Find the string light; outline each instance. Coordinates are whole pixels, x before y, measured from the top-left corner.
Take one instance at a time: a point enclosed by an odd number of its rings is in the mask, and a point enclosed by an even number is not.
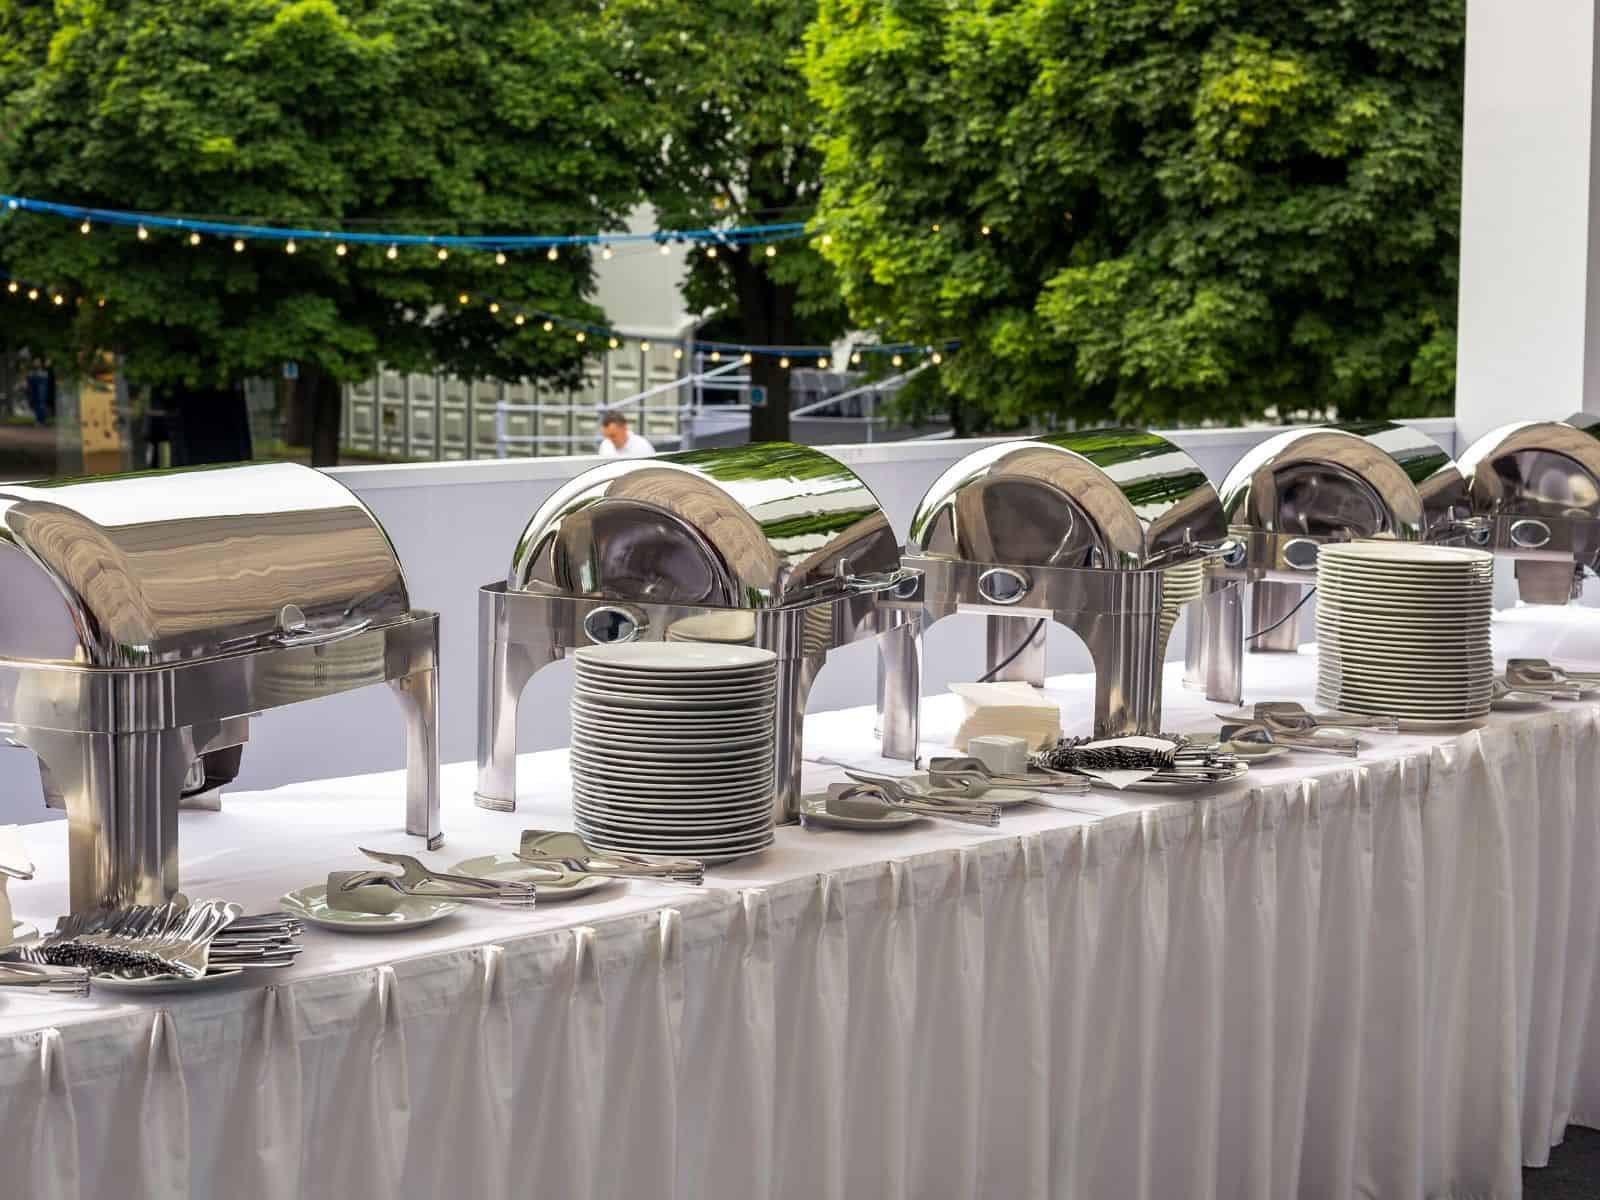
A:
[[[398,246],[391,244],[386,251],[386,258],[393,260],[398,257]]]
[[[503,266],[507,263],[507,257],[503,251],[496,253],[495,258],[496,265]]]
[[[85,219],[80,226],[80,233],[86,235],[91,232],[91,225],[89,221]]]
[[[446,248],[440,247],[437,252],[437,257],[440,262],[444,261],[448,259],[449,253]]]
[[[559,252],[556,246],[553,245],[548,248],[546,258],[551,261],[556,261],[559,256]]]
[[[148,231],[144,225],[140,224],[137,229],[137,238],[142,241],[148,239],[149,235]]]
[[[233,249],[235,253],[242,252],[245,248],[244,240],[236,238],[233,243]]]
[[[291,238],[286,242],[285,249],[285,253],[292,255],[296,253],[297,249],[296,242]]]
[[[336,245],[335,250],[336,256],[341,257],[345,257],[347,254],[347,246],[341,242]]]

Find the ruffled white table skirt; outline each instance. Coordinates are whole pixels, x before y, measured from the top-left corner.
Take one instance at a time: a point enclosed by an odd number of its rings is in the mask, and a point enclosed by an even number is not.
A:
[[[1302,757],[1191,804],[1104,795],[1070,802],[1078,811],[1027,809],[992,836],[948,826],[891,837],[783,830],[774,852],[716,873],[706,892],[635,885],[588,904],[523,913],[485,908],[407,938],[346,938],[310,931],[302,962],[267,986],[127,1003],[0,995],[0,1193],[38,1197],[615,1197],[1073,1197],[1078,1198],[1517,1197],[1522,1163],[1541,1164],[1568,1123],[1600,1124],[1600,706],[1580,704],[1514,717],[1458,739],[1395,738],[1360,763]],[[351,859],[357,838],[404,848],[399,781],[385,775],[227,798],[223,814],[184,814],[185,888],[263,905]],[[560,755],[524,759],[525,808],[512,817],[471,808],[469,770],[449,769],[445,829],[459,855],[510,847],[521,826],[565,824]],[[17,889],[23,914],[48,917],[62,901],[60,826],[30,829],[44,881]],[[812,720],[812,747],[866,755],[868,722],[857,712]],[[1272,660],[1280,695],[1304,690],[1307,661]],[[1173,725],[1203,727],[1205,707],[1172,693]],[[1085,683],[1064,690],[1071,724],[1087,712]]]

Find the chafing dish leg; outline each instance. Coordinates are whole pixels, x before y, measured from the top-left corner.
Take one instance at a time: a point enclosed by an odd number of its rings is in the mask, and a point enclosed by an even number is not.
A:
[[[440,818],[438,722],[438,702],[436,670],[428,669],[390,681],[390,687],[400,702],[406,725],[406,829],[409,834],[424,837],[429,850],[439,848],[443,843]]]
[[[538,669],[562,658],[564,650],[550,639],[535,645],[480,639],[478,681],[478,780],[475,798],[477,806],[496,811],[516,811],[516,754],[517,714],[521,695]]]
[[[1048,621],[1041,623],[1037,616],[1014,616],[991,613],[986,616],[986,668],[992,672],[1001,663],[1007,664],[992,675],[993,681],[1022,681],[1041,688],[1045,680]]]
[[[68,821],[70,904],[73,912],[130,903],[159,904],[178,890],[178,802],[185,775],[194,756],[194,744],[187,728],[126,734],[89,734],[30,729],[23,739],[47,767],[49,784],[64,800]]]
[[[921,621],[915,617],[878,635],[878,725],[884,757],[915,762],[918,753],[921,679]]]
[[[1251,639],[1248,648],[1253,652],[1294,653],[1298,648],[1299,615],[1288,616],[1303,598],[1305,587],[1297,583],[1263,580],[1254,584],[1252,599],[1252,632],[1271,630]]]
[[[825,654],[799,657],[779,657],[776,705],[775,787],[773,805],[773,819],[778,825],[798,820],[803,754],[803,724],[810,690],[825,660]]]

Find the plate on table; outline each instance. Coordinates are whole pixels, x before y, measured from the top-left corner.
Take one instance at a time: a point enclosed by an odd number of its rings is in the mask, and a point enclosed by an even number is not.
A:
[[[564,882],[550,880],[545,872],[511,854],[498,853],[473,857],[457,863],[448,869],[452,872],[479,878],[512,882],[531,882],[536,884],[538,905],[575,899],[601,889],[623,884],[628,880],[593,875],[579,876]]]
[[[802,825],[823,827],[854,831],[880,831],[902,828],[928,819],[916,813],[900,811],[885,807],[880,816],[871,817],[837,814],[827,811],[826,797],[816,796],[802,799],[799,810]]]
[[[431,897],[399,896],[400,905],[393,913],[383,914],[337,909],[328,904],[324,884],[309,886],[284,894],[280,901],[285,910],[318,927],[339,932],[362,934],[404,932],[430,925],[456,912],[462,906],[460,901]]]
[[[233,981],[244,973],[243,968],[231,967],[209,970],[202,976],[192,978],[176,974],[166,974],[137,977],[126,977],[96,974],[91,977],[91,993],[101,990],[131,994],[166,994],[202,990]]]

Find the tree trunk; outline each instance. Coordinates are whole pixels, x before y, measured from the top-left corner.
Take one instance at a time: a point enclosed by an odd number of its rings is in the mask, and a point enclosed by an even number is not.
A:
[[[173,412],[172,447],[173,465],[191,465],[248,461],[254,456],[244,389],[237,384],[218,387],[189,388],[176,386],[168,394],[167,406]]]
[[[342,415],[342,387],[335,378],[318,368],[302,364],[299,373],[300,406],[313,466],[332,466],[338,463],[340,430]]]
[[[751,345],[788,345],[794,340],[796,290],[793,286],[776,284],[767,273],[762,259],[753,259],[751,249],[740,249],[732,262],[738,299],[742,340]],[[778,357],[756,354],[750,372],[753,383],[765,388],[765,405],[751,409],[751,441],[786,441],[791,439],[790,426],[791,387],[788,367],[779,366]]]

